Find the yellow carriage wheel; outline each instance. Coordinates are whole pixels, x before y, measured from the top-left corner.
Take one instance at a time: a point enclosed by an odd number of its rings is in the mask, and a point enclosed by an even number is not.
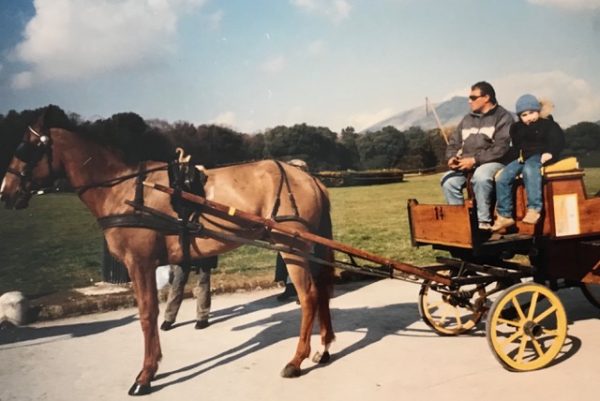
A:
[[[488,343],[495,356],[507,370],[520,371],[529,371],[539,369],[550,363],[559,353],[564,343],[567,333],[567,320],[564,308],[558,297],[547,287],[534,283],[521,283],[510,287],[501,294],[492,305],[488,315],[486,330]]]
[[[481,285],[472,285],[460,287],[460,291],[447,292],[446,289],[438,292],[430,281],[425,281],[421,288],[419,296],[419,313],[426,324],[435,330],[438,334],[447,335],[458,335],[466,332],[474,328],[481,319],[485,311],[484,305],[485,301],[485,287]]]

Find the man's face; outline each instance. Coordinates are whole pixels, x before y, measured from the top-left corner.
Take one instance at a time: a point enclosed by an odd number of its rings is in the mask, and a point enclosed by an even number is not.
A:
[[[528,125],[538,120],[539,118],[539,112],[537,111],[523,111],[519,116],[523,122],[524,124]]]
[[[478,113],[482,111],[482,109],[486,106],[489,101],[489,95],[482,95],[480,88],[476,88],[471,91],[469,97],[469,104],[472,112]]]

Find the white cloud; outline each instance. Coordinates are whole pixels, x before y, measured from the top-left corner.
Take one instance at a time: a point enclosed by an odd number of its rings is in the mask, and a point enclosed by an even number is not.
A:
[[[13,79],[14,86],[24,88],[25,80],[31,85],[42,80],[68,80],[88,78],[101,73],[133,67],[162,60],[173,52],[177,21],[179,16],[191,8],[201,6],[207,0],[124,0],[120,1],[104,0],[34,0],[35,15],[26,25],[23,41],[17,45],[13,52],[14,59],[28,65],[29,69],[16,75]]]
[[[352,7],[349,0],[290,0],[291,4],[304,11],[309,13],[324,16],[332,20],[333,22],[338,23],[349,17]]]
[[[374,112],[368,113],[360,113],[349,117],[350,126],[354,127],[357,132],[367,128],[390,117],[398,111],[388,107]]]
[[[277,73],[283,70],[286,64],[286,60],[284,56],[279,55],[269,59],[265,61],[260,65],[260,69],[265,72],[270,73]]]
[[[236,116],[234,112],[230,111],[226,111],[226,112],[221,113],[216,117],[212,120],[209,123],[228,127],[234,127],[236,124]]]
[[[557,7],[565,9],[584,10],[591,10],[600,9],[600,0],[527,0],[531,3],[534,4]]]
[[[33,79],[32,74],[31,72],[22,72],[13,76],[11,82],[12,87],[16,89],[25,89],[31,87]]]
[[[557,121],[565,127],[583,121],[596,121],[600,119],[600,94],[584,79],[572,76],[562,71],[545,72],[526,74],[515,74],[499,79],[495,83],[499,101],[504,101],[507,109],[513,110],[517,98],[521,95],[527,93],[533,94],[539,98],[545,98],[554,102],[555,106],[554,115]]]
[[[584,79],[572,76],[562,71],[547,71],[545,72],[512,74],[503,77],[490,79],[489,82],[494,86],[497,96],[498,102],[507,109],[514,111],[517,98],[526,93],[530,93],[539,98],[547,99],[555,103],[554,117],[564,128],[582,121],[600,121],[600,95],[597,89],[593,88],[591,84]],[[467,96],[469,92],[469,87],[452,92],[449,96]]]

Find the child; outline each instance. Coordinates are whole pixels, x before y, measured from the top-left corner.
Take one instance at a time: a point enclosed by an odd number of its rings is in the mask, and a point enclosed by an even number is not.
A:
[[[516,110],[519,120],[511,125],[510,132],[513,150],[518,154],[518,158],[507,165],[496,179],[497,211],[498,216],[491,231],[498,231],[516,224],[513,218],[513,185],[518,175],[522,174],[527,196],[527,212],[522,221],[527,224],[536,224],[540,217],[540,213],[543,207],[541,166],[551,160],[555,160],[564,146],[564,133],[558,124],[548,115],[540,114],[542,106],[536,97],[530,94],[525,94],[516,101]]]

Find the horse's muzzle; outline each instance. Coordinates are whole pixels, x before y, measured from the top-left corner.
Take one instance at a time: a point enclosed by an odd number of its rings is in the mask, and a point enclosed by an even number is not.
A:
[[[5,203],[5,209],[22,209],[27,208],[31,195],[29,192],[19,190],[12,196],[4,193],[0,194],[0,201]]]

